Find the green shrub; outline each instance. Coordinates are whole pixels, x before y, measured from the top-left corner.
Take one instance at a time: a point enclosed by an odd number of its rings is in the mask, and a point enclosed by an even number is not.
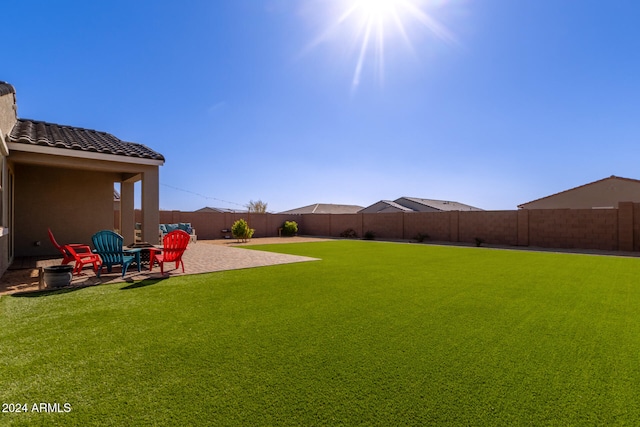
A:
[[[340,237],[345,238],[357,238],[358,236],[355,230],[351,228],[350,228],[348,229],[347,229],[340,234]]]
[[[232,226],[231,230],[233,237],[244,242],[245,242],[253,236],[255,230],[250,228],[246,220],[242,219],[238,219],[240,220],[235,221]]]
[[[293,236],[297,234],[298,230],[298,224],[294,221],[285,221],[282,226],[282,235],[285,236]]]

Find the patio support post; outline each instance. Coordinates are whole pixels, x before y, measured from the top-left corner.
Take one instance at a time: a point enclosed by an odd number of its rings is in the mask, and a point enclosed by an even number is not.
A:
[[[142,175],[142,199],[141,203],[142,211],[142,237],[143,241],[155,244],[159,244],[159,168],[157,166],[146,168]]]
[[[121,183],[121,203],[120,212],[121,216],[120,221],[120,232],[124,239],[125,244],[135,243],[135,222],[134,199],[134,183],[130,181],[122,181]]]

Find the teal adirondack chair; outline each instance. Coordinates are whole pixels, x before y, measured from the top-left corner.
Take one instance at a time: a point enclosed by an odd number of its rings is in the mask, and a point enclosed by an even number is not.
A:
[[[125,253],[123,246],[123,237],[115,232],[108,230],[102,230],[92,236],[93,244],[95,248],[95,252],[99,254],[102,259],[102,264],[97,274],[99,278],[103,266],[106,266],[108,273],[111,273],[113,265],[122,265],[122,277],[124,277],[129,266],[136,259],[135,255]],[[140,262],[138,262],[138,273],[141,269]]]

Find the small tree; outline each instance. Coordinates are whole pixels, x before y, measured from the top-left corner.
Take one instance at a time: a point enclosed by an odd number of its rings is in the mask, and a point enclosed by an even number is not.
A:
[[[252,213],[266,213],[267,211],[267,203],[260,200],[255,201],[251,200],[247,206],[249,212]]]
[[[253,236],[255,230],[250,228],[246,220],[242,219],[238,219],[240,220],[235,221],[232,226],[231,230],[233,237],[240,241],[245,242]]]

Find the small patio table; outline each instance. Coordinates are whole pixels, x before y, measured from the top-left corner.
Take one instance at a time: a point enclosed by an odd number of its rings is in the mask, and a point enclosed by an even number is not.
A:
[[[164,246],[158,245],[153,245],[149,243],[145,242],[141,242],[134,244],[130,245],[124,252],[129,252],[136,255],[136,262],[148,265],[150,263],[151,255],[152,250],[162,250]]]
[[[135,261],[138,267],[138,271],[140,271],[141,265],[141,254],[142,248],[130,248],[128,249],[123,249],[123,252],[128,255],[134,255],[135,257]]]

